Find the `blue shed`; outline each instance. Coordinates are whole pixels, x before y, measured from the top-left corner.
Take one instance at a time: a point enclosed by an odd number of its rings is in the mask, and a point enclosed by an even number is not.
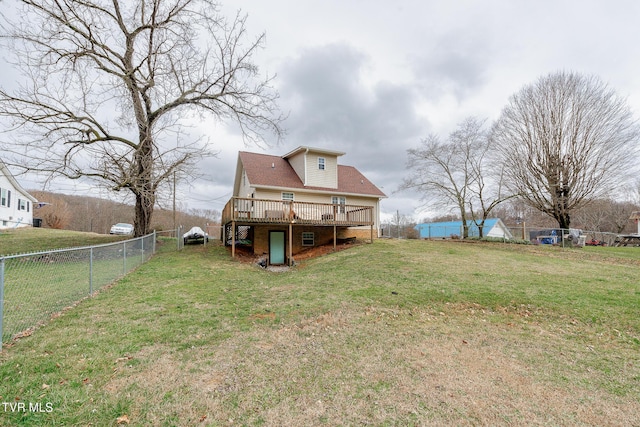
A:
[[[463,232],[462,221],[450,221],[446,222],[423,223],[415,226],[419,233],[420,238],[429,239],[441,239],[452,238],[452,236],[462,236]],[[509,239],[514,238],[509,230],[499,218],[493,218],[485,220],[483,231],[483,237],[496,237]],[[468,220],[467,222],[469,231],[469,237],[479,236],[479,230],[474,221]]]

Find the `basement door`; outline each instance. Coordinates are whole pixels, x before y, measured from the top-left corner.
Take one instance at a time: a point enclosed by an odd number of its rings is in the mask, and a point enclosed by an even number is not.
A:
[[[269,264],[273,264],[280,265],[285,264],[285,231],[269,231]]]

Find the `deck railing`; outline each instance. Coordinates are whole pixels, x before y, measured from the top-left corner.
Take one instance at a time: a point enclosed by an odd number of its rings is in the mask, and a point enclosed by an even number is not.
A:
[[[247,223],[269,223],[323,225],[368,226],[373,225],[373,207],[342,204],[317,203],[280,200],[272,200],[234,197],[226,205],[222,213],[222,222],[226,224],[232,221]]]

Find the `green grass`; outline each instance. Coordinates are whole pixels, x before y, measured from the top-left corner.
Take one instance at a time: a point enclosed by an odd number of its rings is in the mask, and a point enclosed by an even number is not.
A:
[[[71,231],[29,227],[29,228],[10,229],[0,230],[0,256],[27,253],[66,248],[88,246],[123,240],[131,237]]]
[[[225,249],[217,245],[187,247],[181,252],[162,252],[108,290],[84,302],[3,351],[0,357],[0,402],[51,403],[52,413],[0,411],[0,425],[115,425],[117,418],[126,414],[132,425],[592,425],[634,425],[640,417],[640,284],[640,250],[636,248],[606,248],[570,249],[498,244],[391,240],[375,242],[307,261],[286,273],[273,273],[232,260]]]

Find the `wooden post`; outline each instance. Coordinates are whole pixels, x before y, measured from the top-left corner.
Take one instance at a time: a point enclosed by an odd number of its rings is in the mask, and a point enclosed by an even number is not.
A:
[[[235,258],[235,251],[236,239],[235,241],[236,234],[235,229],[236,225],[235,221],[232,221],[232,226],[231,230],[232,236],[232,258]]]
[[[337,248],[337,227],[335,223],[334,222],[333,229],[333,248],[335,252]]]
[[[290,221],[289,226],[289,263],[288,261],[289,266],[292,266],[293,264],[292,253],[292,245],[293,241],[292,230],[292,224]]]

